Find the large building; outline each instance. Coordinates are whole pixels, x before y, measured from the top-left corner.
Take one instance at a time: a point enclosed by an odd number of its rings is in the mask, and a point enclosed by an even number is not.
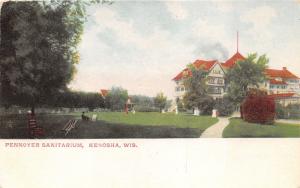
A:
[[[278,101],[286,105],[293,103],[300,103],[300,95],[299,97],[300,89],[300,79],[296,75],[292,73],[284,66],[281,70],[273,69],[266,69],[264,73],[265,73],[267,80],[263,83],[259,85],[260,89],[266,90],[269,95],[273,97]],[[243,60],[246,58],[237,51],[234,55],[225,62],[221,62],[217,60],[196,60],[193,64],[194,67],[200,68],[207,72],[207,79],[206,83],[208,87],[208,92],[214,99],[218,98],[222,98],[226,92],[226,86],[224,80],[225,74],[227,70],[233,67],[238,60]],[[175,83],[175,99],[182,99],[187,89],[184,87],[183,80],[185,76],[191,76],[191,71],[187,68],[178,74],[172,79]]]

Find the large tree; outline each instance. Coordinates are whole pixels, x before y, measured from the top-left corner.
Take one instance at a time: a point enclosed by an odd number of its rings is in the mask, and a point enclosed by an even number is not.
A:
[[[189,109],[196,107],[202,111],[200,112],[205,114],[211,112],[214,102],[213,98],[210,96],[208,94],[206,82],[207,72],[204,71],[201,67],[197,68],[196,68],[192,65],[188,65],[188,69],[191,73],[191,75],[184,78],[184,84],[185,88],[187,91],[183,98],[184,106]]]
[[[246,96],[246,94],[250,86],[251,87],[258,88],[260,83],[261,83],[265,80],[265,76],[264,71],[267,66],[269,60],[268,59],[265,54],[257,58],[257,54],[251,54],[244,60],[238,61],[234,67],[228,70],[226,74],[225,80],[228,85],[228,95],[231,101],[235,103],[236,105],[241,103],[242,101]]]
[[[71,81],[75,71],[75,64],[79,62],[79,54],[77,50],[77,45],[79,44],[85,19],[85,7],[87,3],[80,1],[66,1],[61,1],[39,2],[35,1],[31,2],[4,2],[1,9],[1,36],[2,38],[0,46],[0,76],[2,95],[2,101],[6,107],[12,104],[31,106],[33,113],[35,105],[40,104],[47,100],[57,92],[65,90],[67,84]]]

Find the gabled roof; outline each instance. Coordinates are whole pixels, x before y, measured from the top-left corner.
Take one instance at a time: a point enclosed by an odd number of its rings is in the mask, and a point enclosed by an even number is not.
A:
[[[216,62],[217,64],[217,60],[208,60],[210,61],[202,60],[196,60],[193,64],[193,65],[195,68],[199,68],[203,70],[208,71],[215,65]],[[180,80],[185,76],[191,76],[192,73],[191,72],[188,68],[186,68],[182,71],[171,80],[177,81]]]
[[[279,81],[274,79],[270,79],[270,84],[279,85],[287,85],[287,83],[283,81]]]
[[[100,93],[103,97],[106,97],[109,91],[110,90],[102,89],[101,88]]]
[[[289,71],[288,71],[284,66],[282,70],[272,69],[265,69],[265,74],[270,77],[275,78],[275,77],[286,78],[298,78],[298,77]]]
[[[217,61],[218,60],[212,60],[208,61],[202,60],[196,60],[193,64],[196,68],[200,68],[206,71],[210,70],[214,65]]]
[[[280,99],[292,97],[297,95],[294,93],[280,93],[278,94],[271,94],[267,96],[274,98],[275,99]]]
[[[245,57],[238,52],[235,53],[235,54],[224,63],[222,63],[222,66],[226,68],[230,68],[233,67],[238,60],[245,60]]]

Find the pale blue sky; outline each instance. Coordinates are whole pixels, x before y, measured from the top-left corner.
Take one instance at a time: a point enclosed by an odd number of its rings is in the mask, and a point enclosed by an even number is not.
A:
[[[239,30],[240,46],[240,52],[245,56],[249,53],[256,52],[261,55],[265,53],[270,60],[269,67],[278,68],[285,66],[300,77],[300,2],[294,1],[288,1],[196,1],[157,1],[153,2],[147,1],[138,2],[132,1],[118,1],[111,5],[101,5],[93,6],[88,9],[89,18],[85,26],[85,30],[80,47],[81,59],[75,79],[69,86],[75,90],[98,91],[102,88],[110,88],[114,86],[120,86],[129,90],[129,94],[140,94],[152,96],[161,91],[171,97],[174,93],[174,83],[170,80],[189,63],[199,59],[217,59],[222,61],[236,53],[236,31]]]

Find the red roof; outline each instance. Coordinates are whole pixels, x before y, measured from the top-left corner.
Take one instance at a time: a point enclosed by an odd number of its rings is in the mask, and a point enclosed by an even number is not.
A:
[[[267,95],[275,99],[286,98],[291,97],[295,95],[295,93],[281,93],[277,94],[273,94]]]
[[[270,82],[270,84],[279,85],[287,85],[287,83],[283,81],[279,81],[274,79],[271,79]]]
[[[275,78],[275,77],[286,78],[298,78],[298,77],[289,71],[288,71],[284,66],[282,70],[270,69],[265,69],[265,72],[267,76]]]
[[[239,60],[245,60],[245,57],[240,54],[238,51],[237,53],[236,53],[224,63],[222,63],[222,66],[226,67],[224,68],[229,68],[233,67],[234,64]]]
[[[193,64],[196,68],[200,68],[207,71],[210,70],[217,61],[217,60],[206,61],[204,60],[196,60]]]
[[[218,60],[212,60],[208,61],[202,60],[197,60],[193,63],[194,67],[202,69],[206,71],[210,70],[214,65],[217,61]],[[177,81],[180,80],[185,76],[191,76],[191,71],[187,68],[186,68],[182,71],[176,76],[171,80],[173,80]]]
[[[100,93],[103,97],[106,97],[109,91],[110,90],[102,89],[101,88]]]

